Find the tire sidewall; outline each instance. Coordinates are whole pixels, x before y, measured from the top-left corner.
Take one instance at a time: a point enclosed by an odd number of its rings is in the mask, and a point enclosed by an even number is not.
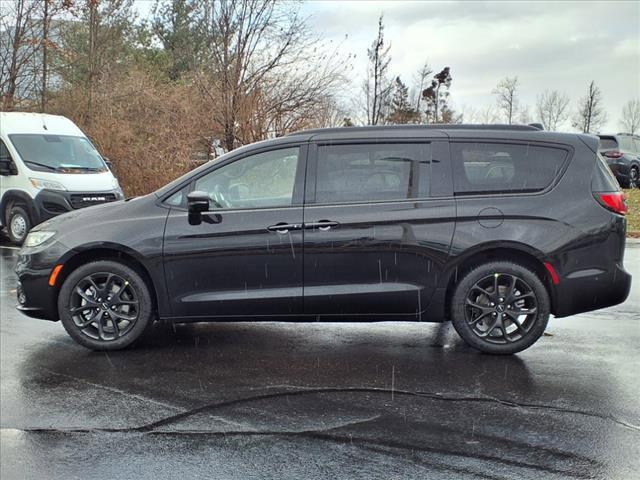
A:
[[[628,187],[631,188],[640,188],[640,169],[637,165],[633,165],[630,170],[629,177],[629,183]],[[633,175],[633,172],[635,172],[635,179],[632,179]],[[633,185],[631,184],[636,183]]]
[[[79,344],[90,349],[99,351],[123,349],[132,344],[142,336],[148,325],[152,323],[152,304],[149,288],[141,276],[133,269],[118,262],[105,260],[92,262],[79,267],[68,276],[62,285],[58,298],[58,309],[59,317],[67,333]],[[107,341],[101,341],[93,339],[83,334],[75,324],[69,310],[72,291],[80,280],[89,275],[97,272],[109,272],[117,274],[129,282],[139,299],[139,316],[133,328],[123,336],[115,340]]]
[[[23,206],[19,205],[14,205],[9,208],[6,217],[7,233],[10,239],[14,244],[21,245],[26,238],[33,225],[30,217],[27,211]],[[12,229],[12,222],[16,216],[22,216],[24,219],[26,225],[26,229],[23,237],[21,238],[14,236]]]
[[[537,341],[543,334],[547,325],[550,313],[550,301],[548,291],[538,276],[526,267],[510,262],[491,262],[475,268],[465,275],[456,288],[452,300],[451,309],[453,326],[460,336],[471,346],[485,353],[498,354],[511,354],[519,352],[527,348]],[[505,344],[495,344],[484,341],[476,335],[466,320],[465,307],[466,298],[469,291],[478,281],[495,273],[516,275],[526,282],[532,289],[536,297],[538,312],[534,324],[524,337],[516,341]]]

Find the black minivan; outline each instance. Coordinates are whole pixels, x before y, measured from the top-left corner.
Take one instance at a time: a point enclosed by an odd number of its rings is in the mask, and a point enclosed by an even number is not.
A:
[[[310,130],[240,148],[202,166],[149,195],[66,213],[38,226],[29,235],[17,259],[18,308],[28,316],[61,321],[70,336],[87,348],[110,351],[131,345],[156,320],[180,322],[259,320],[310,321],[451,321],[465,342],[486,353],[509,354],[528,348],[543,334],[550,314],[561,317],[618,304],[627,299],[632,279],[623,266],[627,208],[624,196],[598,150],[597,136],[544,132],[530,126],[431,125],[427,126],[363,127]]]

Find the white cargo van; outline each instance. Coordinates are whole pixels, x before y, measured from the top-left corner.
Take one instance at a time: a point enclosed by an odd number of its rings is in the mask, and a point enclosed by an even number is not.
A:
[[[44,114],[15,112],[0,112],[0,227],[6,227],[9,237],[14,243],[21,244],[31,227],[49,218],[72,210],[97,204],[123,199],[122,190],[107,164],[83,132],[71,121],[65,117]]]

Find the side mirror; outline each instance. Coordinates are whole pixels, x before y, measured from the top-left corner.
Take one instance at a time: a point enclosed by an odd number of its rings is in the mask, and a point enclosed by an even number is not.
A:
[[[199,225],[202,221],[202,212],[205,212],[209,210],[209,197],[207,193],[202,191],[192,191],[187,195],[187,199],[189,223],[192,225]]]
[[[103,157],[103,159],[107,166],[109,170],[113,170],[113,164],[111,160],[105,157]]]
[[[15,165],[11,159],[0,159],[0,175],[4,176],[17,175],[17,169]]]

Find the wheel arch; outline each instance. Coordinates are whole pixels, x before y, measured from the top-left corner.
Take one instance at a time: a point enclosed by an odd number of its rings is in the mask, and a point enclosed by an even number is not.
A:
[[[452,298],[457,281],[478,265],[496,261],[510,261],[528,268],[538,276],[548,292],[550,300],[552,314],[555,310],[555,292],[550,274],[544,264],[547,257],[541,252],[527,245],[516,242],[480,244],[456,259],[447,272],[448,276],[445,281],[446,289],[445,303],[446,315],[450,319]]]
[[[90,262],[102,260],[110,260],[122,263],[135,270],[143,279],[151,294],[154,314],[157,315],[159,307],[158,301],[160,294],[156,284],[144,263],[142,255],[134,250],[123,245],[101,242],[98,244],[89,244],[71,251],[61,258],[59,262],[63,266],[56,280],[55,302],[57,303],[60,290],[62,285],[68,276],[80,266]]]
[[[33,225],[38,225],[39,221],[38,209],[34,200],[29,194],[21,190],[12,189],[5,192],[0,201],[0,223],[5,226],[7,225],[7,207],[11,204],[18,202],[25,205],[30,216],[30,219]]]

